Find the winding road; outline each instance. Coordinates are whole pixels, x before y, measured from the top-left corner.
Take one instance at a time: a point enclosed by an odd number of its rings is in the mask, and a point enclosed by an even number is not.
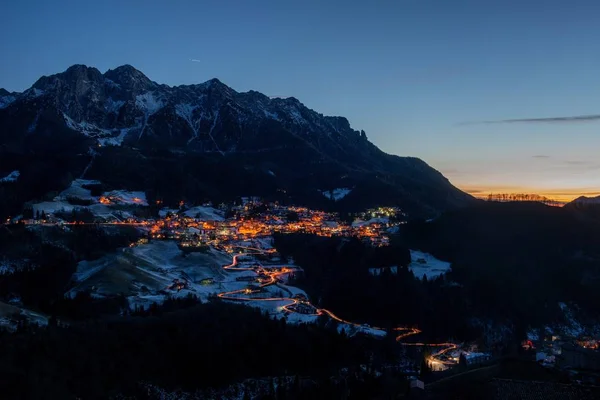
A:
[[[365,328],[365,325],[342,319],[329,310],[322,308],[317,308],[308,301],[303,301],[299,299],[288,297],[249,297],[254,293],[259,293],[263,291],[259,290],[254,290],[246,288],[232,291],[223,292],[216,295],[221,299],[240,302],[263,301],[284,301],[289,303],[282,306],[282,309],[291,313],[295,313],[294,306],[301,303],[314,308],[315,313],[311,314],[303,314],[317,316],[326,315],[337,322],[360,328]],[[397,327],[393,329],[397,334],[396,341],[403,346],[439,347],[441,349],[431,355],[431,362],[447,365],[455,365],[457,362],[443,360],[438,357],[458,347],[456,344],[447,342],[443,343],[438,343],[406,342],[403,340],[409,337],[421,333],[420,329],[409,327]],[[257,255],[267,253],[263,249],[239,246],[235,248],[252,251],[248,253],[242,253],[234,255],[231,263],[222,267],[228,271],[252,271],[256,272],[257,268],[249,267],[238,267],[238,257],[246,255]],[[268,286],[277,285],[279,281],[279,277],[294,271],[294,268],[284,267],[276,271],[272,271],[261,266],[258,270],[269,278],[267,281],[260,283],[259,288],[261,289]],[[368,328],[379,331],[386,332],[383,328],[367,326]]]

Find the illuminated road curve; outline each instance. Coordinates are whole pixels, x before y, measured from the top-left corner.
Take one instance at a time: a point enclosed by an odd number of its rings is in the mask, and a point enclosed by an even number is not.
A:
[[[226,300],[242,302],[259,301],[278,301],[287,302],[281,309],[291,313],[295,313],[293,306],[301,303],[311,307],[316,311],[312,314],[302,314],[317,316],[325,315],[338,322],[363,329],[367,326],[342,319],[329,310],[317,308],[308,301],[304,301],[288,297],[250,297],[248,296],[261,291],[253,291],[249,289],[238,290],[219,293],[218,297]],[[397,334],[396,341],[404,346],[422,346],[439,347],[441,349],[431,355],[431,362],[449,365],[454,365],[454,362],[439,359],[438,357],[458,347],[453,343],[413,343],[403,341],[409,337],[421,333],[420,329],[408,327],[398,327],[393,329]],[[271,285],[277,284],[279,277],[294,271],[294,269],[285,267],[278,271],[274,272],[262,267],[257,269],[269,279],[265,282],[262,282],[259,286],[260,289]],[[150,222],[123,222],[119,221],[111,222],[102,222],[86,223],[78,221],[79,222],[61,222],[60,225],[70,226],[71,225],[94,225],[109,226],[113,225],[120,226],[150,226]],[[251,270],[256,272],[256,268],[238,267],[238,257],[244,254],[237,254],[233,256],[232,263],[222,267],[229,271],[238,271]],[[263,249],[252,247],[235,246],[238,248],[247,251],[251,251],[245,254],[252,255],[264,254],[270,252]],[[51,226],[56,226],[57,223],[42,221],[30,225]],[[368,328],[379,331],[386,332],[383,328],[369,326]]]
[[[419,343],[403,342],[405,338],[421,333],[420,329],[408,327],[398,327],[393,329],[397,334],[396,341],[404,346],[418,346],[441,347],[442,349],[432,354],[430,361],[447,365],[455,365],[456,363],[451,361],[441,360],[438,357],[458,347],[455,343]],[[222,299],[226,300],[246,302],[255,301],[285,301],[289,303],[281,307],[286,311],[292,313],[296,311],[291,307],[302,302],[300,300],[288,297],[257,297],[239,296],[244,294],[248,295],[259,292],[249,289],[238,290],[219,293],[217,296]],[[222,267],[229,271],[246,271],[250,270],[255,271],[256,268],[244,267],[237,267],[238,263],[238,257],[243,255],[264,254],[264,250],[258,248],[244,247],[239,246],[238,248],[253,251],[253,253],[239,254],[233,256],[232,263]],[[277,284],[279,277],[294,271],[293,268],[284,267],[279,271],[273,272],[259,266],[260,272],[268,276],[269,280],[260,284],[259,287],[262,288],[272,285]],[[302,314],[315,316],[326,315],[338,322],[356,327],[363,328],[364,325],[342,319],[329,310],[316,308],[306,300],[304,304],[311,306],[317,311],[313,314]],[[373,330],[385,331],[385,329],[377,327],[369,327]]]

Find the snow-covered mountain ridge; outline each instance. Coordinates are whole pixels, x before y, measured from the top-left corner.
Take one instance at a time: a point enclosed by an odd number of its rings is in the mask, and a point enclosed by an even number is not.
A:
[[[5,162],[0,162],[0,172],[19,170],[23,173],[23,184],[36,183],[42,169],[69,178],[97,179],[114,186],[145,191],[152,188],[163,195],[186,196],[199,201],[253,195],[291,198],[295,201],[317,207],[334,200],[321,194],[340,188],[354,188],[336,201],[336,208],[361,209],[379,205],[394,205],[428,215],[472,202],[473,198],[452,186],[444,176],[418,158],[393,156],[385,153],[369,141],[365,132],[353,129],[346,118],[325,116],[308,108],[295,98],[269,97],[256,91],[238,92],[216,79],[193,85],[168,86],[154,82],[132,66],[126,65],[102,73],[97,68],[75,65],[63,72],[38,79],[30,88],[21,93],[0,92],[0,158],[3,153]],[[32,170],[30,161],[39,161],[45,166]],[[48,188],[61,191],[65,185],[49,184]]]
[[[172,87],[154,82],[130,65],[124,65],[103,74],[96,68],[76,64],[64,72],[40,78],[32,87],[21,93],[0,92],[0,107],[11,109],[6,111],[14,113],[20,108],[33,103],[38,107],[56,109],[68,127],[97,140],[99,144],[118,145],[124,141],[135,142],[167,141],[171,144],[184,145],[203,151],[225,151],[248,150],[254,139],[263,125],[276,124],[296,135],[318,135],[337,142],[336,137],[357,140],[366,140],[366,134],[351,129],[349,122],[344,117],[327,117],[307,108],[295,98],[272,98],[255,91],[237,92],[216,79],[199,84]]]

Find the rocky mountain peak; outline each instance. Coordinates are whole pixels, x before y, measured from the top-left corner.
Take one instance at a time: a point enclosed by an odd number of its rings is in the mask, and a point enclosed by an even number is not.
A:
[[[102,74],[98,69],[79,64],[69,67],[68,69],[61,73],[41,77],[31,88],[40,91],[47,91],[60,90],[66,87],[76,90],[81,89],[81,86],[88,86],[94,84],[99,84],[102,80]]]
[[[225,84],[217,78],[213,78],[201,84],[200,83],[200,87],[210,93],[218,93],[226,97],[231,97],[237,94],[235,90]]]
[[[81,64],[75,64],[67,69],[63,74],[67,79],[82,79],[89,78],[100,79],[102,75],[98,69],[94,67],[89,67],[85,65]]]
[[[3,88],[0,88],[0,109],[5,108],[9,105],[16,100],[18,93],[13,93],[9,92]]]
[[[130,65],[126,64],[113,69],[108,70],[104,75],[105,78],[120,86],[124,89],[136,91],[145,90],[150,90],[158,85],[152,81],[140,71]]]
[[[130,65],[124,65],[101,74],[96,68],[76,64],[63,72],[41,78],[25,93],[12,95],[0,91],[0,148],[10,148],[22,153],[34,151],[76,155],[100,152],[108,157],[119,146],[123,152],[139,152],[141,156],[136,162],[153,155],[159,148],[166,156],[178,158],[181,153],[200,161],[205,157],[215,163],[216,174],[208,174],[196,164],[178,170],[197,171],[198,183],[216,176],[221,186],[220,172],[232,170],[231,183],[244,193],[264,184],[274,185],[273,178],[285,186],[294,182],[305,182],[297,189],[308,196],[324,197],[316,190],[323,187],[336,188],[363,185],[363,196],[357,188],[350,197],[368,204],[373,190],[384,190],[389,202],[397,203],[401,198],[403,204],[419,209],[442,209],[451,204],[463,204],[471,198],[451,186],[443,176],[419,160],[388,155],[369,142],[365,132],[353,129],[345,117],[329,117],[307,107],[294,97],[269,97],[255,91],[237,92],[215,77],[203,83],[171,87],[153,82],[144,74]],[[112,162],[107,158],[97,173],[105,180],[125,172],[130,165],[106,175]],[[146,173],[153,168],[146,165],[144,173],[135,176],[150,176],[158,172]],[[271,172],[267,182],[261,172],[266,168]],[[179,172],[168,179],[182,176]],[[136,184],[137,177],[129,182]],[[427,206],[418,205],[422,200]]]

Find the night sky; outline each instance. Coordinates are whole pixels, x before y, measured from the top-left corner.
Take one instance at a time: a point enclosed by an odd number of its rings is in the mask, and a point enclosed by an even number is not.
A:
[[[62,71],[76,62],[96,67],[102,71],[124,64],[131,64],[156,81],[172,85],[197,83],[216,77],[239,92],[254,89],[271,96],[294,96],[309,107],[327,115],[346,116],[355,129],[364,129],[371,140],[388,153],[420,157],[446,175],[457,186],[472,193],[507,192],[533,192],[563,199],[600,192],[600,116],[600,79],[600,1],[528,0],[483,1],[447,0],[340,1],[336,0],[142,1],[112,1],[20,0],[3,3],[0,48],[0,87],[20,92],[33,84],[38,77]]]

